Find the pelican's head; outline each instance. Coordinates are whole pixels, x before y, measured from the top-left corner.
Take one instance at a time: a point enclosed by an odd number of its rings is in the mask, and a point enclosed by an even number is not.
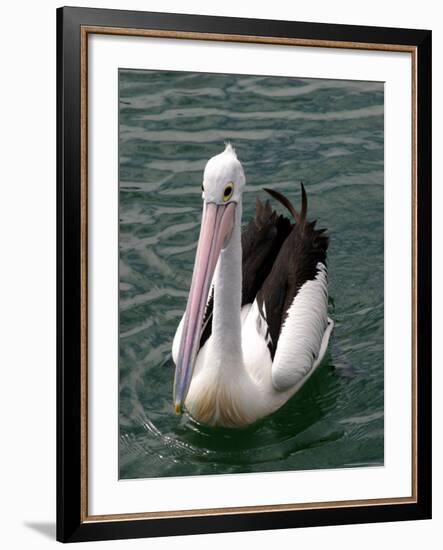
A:
[[[245,183],[245,177],[242,165],[238,159],[235,150],[230,143],[227,143],[224,151],[210,159],[207,163],[204,172],[202,187],[202,197],[205,203],[212,203],[216,205],[226,205],[230,203],[238,204],[241,199],[242,194]]]
[[[222,249],[229,244],[235,224],[240,221],[236,217],[237,206],[240,202],[245,182],[245,177],[242,166],[236,155],[234,148],[228,143],[223,152],[213,157],[207,162],[204,172],[202,187],[203,211],[200,234],[195,261],[191,285],[184,320],[176,368],[174,387],[174,403],[176,412],[180,413],[188,391],[201,336],[203,317],[216,265]]]

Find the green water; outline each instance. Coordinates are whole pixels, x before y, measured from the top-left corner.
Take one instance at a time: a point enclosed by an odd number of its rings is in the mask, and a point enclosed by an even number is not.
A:
[[[120,100],[120,478],[129,478],[383,465],[384,456],[383,323],[384,316],[383,267],[383,83],[174,72],[120,70]],[[171,342],[186,304],[200,224],[202,171],[207,160],[222,150],[224,140],[232,140],[245,171],[248,184],[243,199],[243,220],[245,224],[253,214],[256,195],[264,198],[263,185],[285,192],[299,205],[299,180],[304,182],[308,193],[309,215],[329,230],[330,315],[337,323],[325,360],[304,387],[278,412],[245,429],[217,429],[200,426],[186,415],[175,416],[172,405],[173,363],[171,357]]]

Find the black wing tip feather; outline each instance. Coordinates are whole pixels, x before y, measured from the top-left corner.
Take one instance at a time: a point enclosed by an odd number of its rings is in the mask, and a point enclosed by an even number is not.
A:
[[[307,214],[307,209],[308,205],[307,200],[307,195],[303,182],[300,182],[301,187],[302,199],[302,204],[300,216],[303,224],[306,220]]]
[[[314,220],[310,222],[307,219],[308,202],[306,190],[303,182],[300,182],[301,192],[301,208],[300,213],[296,210],[291,201],[283,194],[273,189],[267,188],[262,189],[279,202],[289,211],[300,226],[306,226],[314,230],[317,220]],[[319,234],[323,233],[328,230],[326,228],[322,229],[315,229],[316,233]],[[270,201],[266,201],[267,205]],[[257,201],[261,202],[258,198]]]
[[[267,188],[262,188],[266,192],[279,202],[290,212],[293,217],[297,222],[297,223],[301,224],[302,222],[300,215],[296,210],[292,203],[286,196],[279,192],[273,189]]]
[[[267,188],[262,189],[275,199],[281,203],[291,214],[300,226],[302,226],[305,224],[307,217],[307,196],[305,188],[303,182],[300,182],[302,198],[301,205],[301,209],[300,213],[297,211],[292,203],[286,196],[279,192],[273,189]]]
[[[301,192],[301,208],[300,213],[296,210],[291,201],[283,194],[273,189],[265,188],[262,189],[283,205],[290,212],[297,223],[296,226],[300,235],[305,235],[311,242],[314,249],[318,250],[322,250],[325,256],[329,243],[329,237],[324,233],[328,230],[326,228],[318,229],[315,227],[317,219],[309,222],[307,218],[308,202],[306,190],[303,182],[300,182]],[[323,261],[325,262],[327,257],[323,257]]]

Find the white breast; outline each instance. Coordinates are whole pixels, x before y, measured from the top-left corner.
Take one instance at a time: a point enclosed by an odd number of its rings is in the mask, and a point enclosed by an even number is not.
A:
[[[241,364],[234,363],[239,359],[230,356],[229,342],[226,342],[223,364],[220,364],[220,354],[215,354],[212,348],[213,340],[211,336],[197,355],[193,376],[185,404],[191,415],[197,420],[207,425],[236,426],[248,425],[280,408],[306,381],[321,361],[326,350],[333,323],[327,318],[327,274],[324,264],[319,264],[316,278],[305,283],[295,297],[284,322],[273,363],[268,346],[269,334],[267,323],[260,312],[256,301],[243,307],[241,312],[242,328],[242,346],[243,360]]]

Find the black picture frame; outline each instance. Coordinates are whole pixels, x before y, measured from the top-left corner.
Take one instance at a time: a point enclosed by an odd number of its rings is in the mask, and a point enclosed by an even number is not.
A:
[[[57,319],[57,540],[67,542],[285,528],[424,519],[431,518],[431,31],[406,29],[267,20],[65,7],[57,9]],[[221,513],[172,517],[154,517],[142,519],[106,519],[89,521],[84,512],[84,494],[81,489],[85,482],[84,462],[86,453],[82,429],[86,382],[81,367],[85,335],[82,318],[82,285],[86,267],[82,252],[82,213],[85,201],[81,186],[82,131],[81,45],[83,27],[112,28],[214,34],[232,36],[272,37],[279,40],[323,41],[326,48],[338,43],[373,45],[386,45],[389,50],[401,45],[415,51],[416,81],[415,142],[416,208],[416,294],[416,358],[417,364],[415,385],[416,461],[416,497],[414,502],[400,502],[251,512]]]

